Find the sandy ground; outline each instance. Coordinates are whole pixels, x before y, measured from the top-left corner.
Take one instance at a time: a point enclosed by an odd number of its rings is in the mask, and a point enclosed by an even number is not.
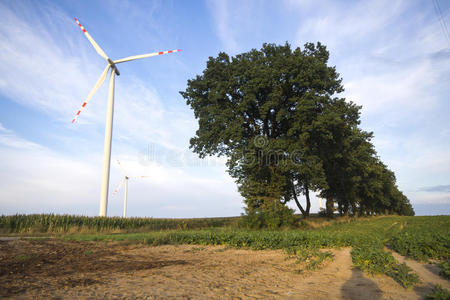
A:
[[[349,248],[333,250],[335,256],[333,262],[327,262],[320,270],[297,273],[301,266],[295,263],[295,259],[288,259],[284,251],[258,251],[186,245],[153,247],[140,245],[127,245],[115,243],[80,243],[55,240],[36,241],[32,240],[0,240],[0,297],[7,297],[23,299],[41,298],[58,299],[112,299],[116,298],[143,299],[368,299],[421,299],[430,292],[433,284],[439,283],[450,290],[450,282],[439,277],[435,266],[407,260],[406,262],[419,274],[423,282],[419,285],[406,290],[392,279],[383,275],[371,277],[352,267]],[[400,261],[404,258],[397,256]]]

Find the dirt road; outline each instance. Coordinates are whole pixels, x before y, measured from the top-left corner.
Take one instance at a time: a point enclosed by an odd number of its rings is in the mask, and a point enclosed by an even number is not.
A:
[[[352,267],[349,248],[334,250],[334,261],[329,262],[318,271],[297,273],[299,266],[282,251],[257,251],[186,245],[153,247],[135,244],[129,245],[110,243],[69,242],[57,240],[8,240],[0,242],[0,297],[8,297],[25,299],[38,298],[67,299],[79,298],[94,299],[104,298],[157,299],[359,299],[421,299],[431,291],[432,283],[445,283],[444,287],[450,288],[448,281],[441,279],[432,272],[426,273],[427,279],[420,285],[406,290],[392,279],[383,275],[371,277]],[[417,264],[423,268],[427,266]]]

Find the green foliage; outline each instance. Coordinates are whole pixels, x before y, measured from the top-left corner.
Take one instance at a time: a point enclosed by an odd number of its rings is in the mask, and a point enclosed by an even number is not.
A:
[[[450,260],[450,219],[446,216],[437,216],[432,218],[424,217],[415,217],[412,219],[408,219],[408,223],[402,231],[401,233],[392,237],[389,242],[390,246],[396,251],[402,255],[421,261],[426,261],[431,258],[433,259]]]
[[[450,279],[450,261],[448,260],[439,264],[440,270],[439,275],[447,279]]]
[[[277,231],[271,230],[261,230],[257,231],[232,228],[221,228],[205,230],[188,230],[164,231],[130,234],[96,235],[88,235],[68,236],[69,239],[84,240],[99,240],[134,241],[152,245],[179,244],[214,245],[223,245],[239,248],[248,248],[256,250],[271,249],[284,249],[289,256],[295,258],[302,266],[302,270],[313,270],[319,267],[324,260],[332,259],[331,253],[323,250],[325,248],[352,247],[351,255],[353,264],[369,274],[385,274],[391,277],[406,288],[418,282],[418,277],[404,264],[399,264],[390,253],[383,250],[386,245],[392,246],[392,241],[404,236],[404,232],[416,231],[416,239],[420,241],[426,240],[441,250],[439,257],[448,257],[450,251],[448,239],[442,239],[437,235],[431,236],[436,239],[431,241],[428,232],[441,232],[447,230],[444,225],[450,223],[450,216],[422,217],[397,217],[363,218],[351,219],[347,222],[333,223],[328,226],[314,229]]]
[[[279,201],[283,204],[293,200],[305,217],[309,217],[311,204],[309,191],[319,191],[324,197],[338,203],[340,212],[344,214],[391,214],[414,215],[413,209],[407,198],[398,190],[394,174],[379,159],[371,142],[372,134],[358,128],[360,121],[360,107],[337,96],[343,91],[342,80],[334,67],[328,65],[329,53],[323,44],[306,43],[303,48],[292,49],[288,42],[284,45],[264,44],[260,50],[254,50],[231,57],[222,51],[217,57],[210,57],[202,74],[188,81],[186,91],[179,92],[193,111],[199,126],[195,136],[190,141],[190,147],[202,158],[208,155],[227,156],[228,173],[234,178],[250,212],[267,201]],[[253,227],[264,226],[262,218],[257,211],[249,218]],[[305,195],[306,205],[302,205],[300,195]]]
[[[393,278],[398,282],[404,287],[407,288],[415,284],[420,282],[419,276],[417,274],[413,273],[412,272],[411,268],[408,267],[405,263],[399,264],[395,263],[397,264],[393,264],[391,269],[386,272],[387,275]]]
[[[244,226],[250,229],[260,229],[264,228],[273,229],[294,227],[296,222],[296,217],[293,210],[282,204],[277,201],[266,201],[262,207],[258,207],[250,210],[247,210],[247,214],[242,216],[242,219]]]
[[[288,254],[288,258],[295,258],[298,263],[303,265],[305,270],[312,271],[317,269],[321,266],[323,262],[327,260],[332,262],[334,255],[329,251],[321,251],[318,247],[302,246],[296,246],[292,247],[289,247],[284,250]],[[303,268],[298,270],[299,273],[303,271]]]
[[[381,248],[379,244],[367,243],[369,244],[364,244],[354,247],[351,252],[353,263],[363,271],[373,275],[376,274],[385,274],[391,277],[404,287],[407,288],[420,281],[418,275],[412,272],[412,271],[405,263],[401,264],[397,263],[391,252],[386,252]]]
[[[431,294],[427,295],[425,299],[430,300],[449,300],[450,298],[450,292],[446,289],[442,287],[442,286],[438,284],[433,289],[433,290]]]
[[[391,253],[384,252],[382,248],[375,247],[375,248],[371,245],[361,245],[353,248],[351,252],[352,258],[354,265],[358,267],[363,271],[373,275],[374,274],[385,274],[392,269],[392,266],[396,263],[394,258]]]
[[[320,266],[324,260],[331,259],[331,253],[322,250],[339,247],[352,247],[351,255],[354,264],[369,274],[382,273],[392,277],[403,286],[407,287],[417,282],[417,278],[406,265],[397,263],[391,253],[383,251],[385,246],[391,247],[402,254],[420,260],[424,258],[443,259],[441,266],[443,276],[448,276],[450,248],[448,230],[450,222],[450,216],[416,217],[387,216],[389,217],[343,218],[348,222],[328,222],[328,226],[290,230],[251,230],[225,225],[236,224],[236,219],[200,219],[170,220],[146,219],[156,230],[136,233],[90,234],[67,235],[65,239],[78,240],[100,240],[127,241],[154,245],[181,244],[204,245],[224,245],[228,247],[247,248],[256,250],[271,249],[285,249],[286,253],[296,258],[304,270],[312,270]],[[57,228],[66,228],[67,232],[77,232],[71,230],[71,224],[77,224],[75,228],[84,228],[90,224],[82,222],[94,222],[90,225],[100,232],[107,232],[107,218],[102,218],[105,222],[103,227],[97,227],[97,218],[82,217],[73,219],[67,216],[31,215],[29,220],[21,224],[21,220],[26,220],[25,216],[0,217],[1,230],[9,232],[27,232],[36,224],[44,225],[45,230],[60,230]],[[65,227],[39,221],[39,216],[64,220],[68,223]],[[172,226],[173,230],[161,230],[161,224]],[[147,227],[138,227],[139,223],[131,226],[137,231]],[[194,230],[188,228],[196,226],[204,226],[211,225]],[[122,219],[129,222],[135,219]],[[82,223],[69,223],[77,220]],[[110,222],[118,221],[112,217]]]

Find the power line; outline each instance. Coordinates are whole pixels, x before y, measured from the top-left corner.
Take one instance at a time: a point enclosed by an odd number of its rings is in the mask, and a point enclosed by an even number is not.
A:
[[[440,22],[441,27],[443,31],[444,35],[448,42],[450,47],[450,36],[444,17],[443,19],[442,11],[439,4],[438,0],[434,0],[433,2],[435,11],[437,15]]]

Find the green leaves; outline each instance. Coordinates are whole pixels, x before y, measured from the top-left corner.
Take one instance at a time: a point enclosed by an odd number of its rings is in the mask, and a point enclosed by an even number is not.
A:
[[[186,89],[181,94],[193,111],[199,126],[195,136],[191,140],[191,149],[202,158],[208,155],[226,155],[229,174],[236,179],[241,193],[247,199],[259,197],[257,201],[262,205],[264,198],[278,198],[282,204],[294,199],[302,212],[308,217],[310,205],[309,191],[317,191],[330,200],[338,203],[342,213],[385,213],[414,214],[407,198],[396,188],[394,175],[380,161],[371,142],[372,134],[358,129],[361,107],[336,96],[343,91],[342,80],[334,67],[328,65],[329,54],[325,46],[320,43],[306,43],[303,48],[292,49],[288,43],[282,45],[264,44],[260,50],[254,50],[231,57],[222,52],[216,57],[210,57],[202,74],[188,81]],[[262,147],[254,144],[255,138],[264,138],[268,142]],[[297,197],[303,193],[306,198],[306,205],[304,210]]]

